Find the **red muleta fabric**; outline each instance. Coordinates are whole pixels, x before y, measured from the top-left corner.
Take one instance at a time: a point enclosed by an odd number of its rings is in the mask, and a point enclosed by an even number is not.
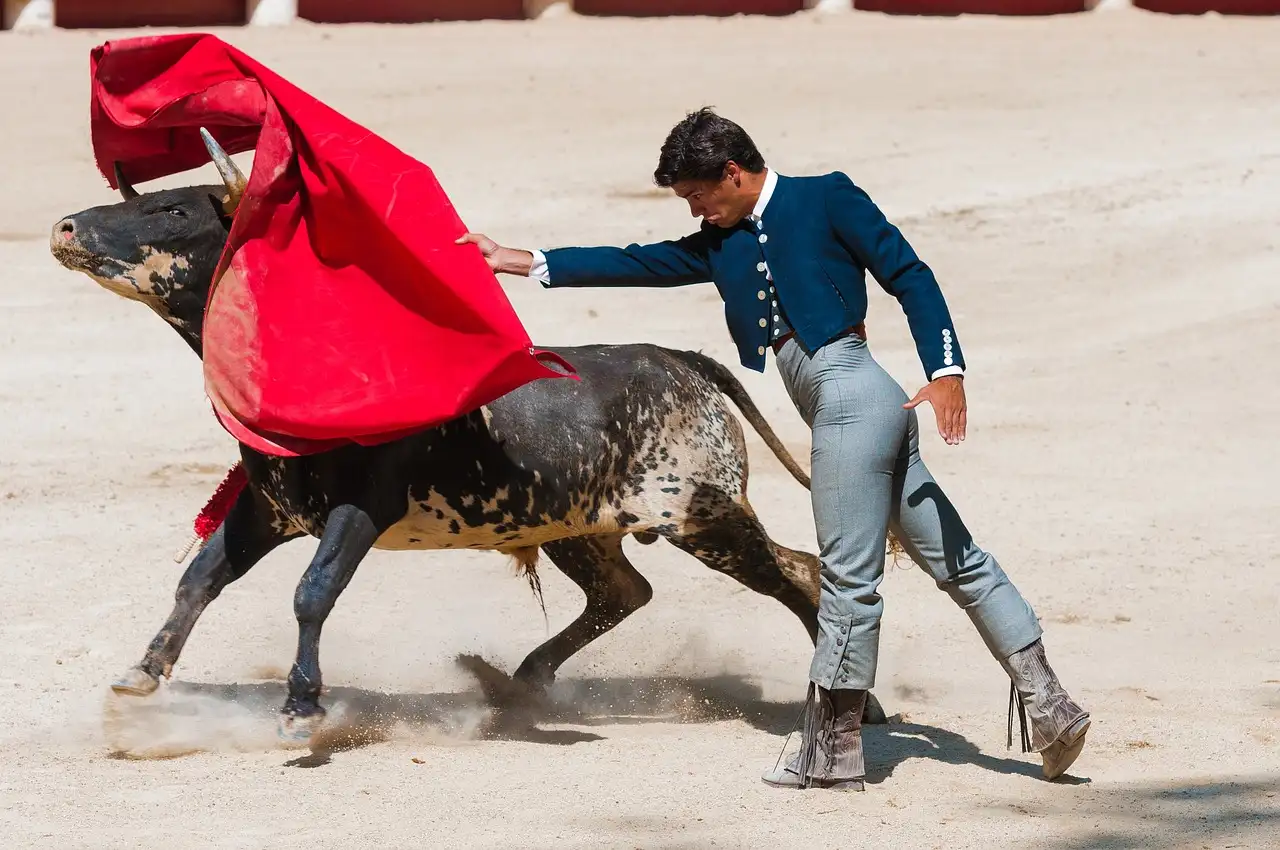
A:
[[[217,38],[206,34],[176,34],[109,41],[91,50],[91,135],[98,169],[115,189],[114,163],[132,183],[212,165],[198,130],[204,126],[231,155],[255,148],[254,163],[211,288],[203,331],[205,388],[219,421],[236,439],[263,453],[286,456],[310,454],[350,443],[379,444],[465,414],[537,378],[578,378],[571,366],[553,354],[536,350],[477,246],[454,243],[467,230],[430,169]]]

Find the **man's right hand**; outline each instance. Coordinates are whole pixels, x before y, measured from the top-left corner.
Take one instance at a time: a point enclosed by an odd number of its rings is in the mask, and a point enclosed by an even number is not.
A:
[[[469,243],[477,245],[489,266],[495,272],[523,276],[529,276],[533,263],[533,254],[528,251],[503,247],[485,235],[474,233],[467,233],[455,241],[459,245]]]

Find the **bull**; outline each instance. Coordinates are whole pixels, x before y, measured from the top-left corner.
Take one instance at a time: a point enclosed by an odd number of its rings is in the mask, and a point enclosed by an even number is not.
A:
[[[276,457],[238,446],[248,483],[179,581],[172,610],[140,661],[111,684],[117,695],[147,696],[170,674],[198,618],[220,593],[281,544],[308,535],[320,542],[293,596],[299,639],[279,726],[284,738],[305,742],[324,720],[319,640],[325,619],[369,550],[489,550],[511,555],[536,587],[541,552],[585,594],[584,610],[572,623],[529,653],[512,676],[514,691],[543,696],[563,662],[651,600],[652,587],[623,553],[626,536],[648,544],[664,539],[713,569],[781,603],[799,618],[811,640],[816,640],[819,563],[815,556],[772,541],[747,500],[748,462],[742,428],[724,399],[731,400],[798,482],[808,488],[808,477],[782,445],[745,390],[723,365],[699,353],[635,343],[551,349],[575,365],[582,381],[533,381],[467,415],[378,446],[351,445],[304,457]],[[168,323],[197,355],[202,355],[202,326],[207,294],[247,179],[207,132],[204,142],[225,183],[140,193],[115,169],[123,201],[78,212],[55,223],[50,250],[59,263],[127,299],[143,303]],[[875,699],[868,701],[866,722],[884,722]]]

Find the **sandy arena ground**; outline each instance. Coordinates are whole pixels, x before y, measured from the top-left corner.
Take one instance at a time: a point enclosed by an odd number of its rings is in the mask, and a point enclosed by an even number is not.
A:
[[[745,124],[783,174],[844,169],[871,192],[941,276],[969,359],[970,438],[959,448],[943,445],[926,408],[925,456],[976,533],[1037,607],[1058,672],[1094,713],[1090,744],[1066,782],[1042,782],[1037,759],[1005,748],[1006,679],[961,613],[914,567],[889,572],[879,694],[895,722],[866,731],[870,781],[865,795],[776,792],[761,783],[798,711],[811,647],[792,615],[665,545],[628,548],[657,591],[653,603],[565,665],[558,693],[583,714],[520,740],[475,740],[480,696],[454,656],[473,651],[505,670],[580,611],[581,593],[549,567],[544,573],[549,622],[500,555],[376,553],[368,558],[325,627],[322,660],[340,746],[290,752],[277,744],[274,720],[297,639],[290,598],[314,545],[298,541],[273,554],[205,613],[170,683],[148,701],[109,699],[108,682],[136,661],[167,613],[180,570],[170,558],[235,452],[203,401],[199,362],[156,316],[55,265],[45,240],[57,218],[115,197],[93,170],[87,129],[88,49],[113,33],[1,34],[0,315],[2,426],[0,647],[0,834],[3,847],[961,848],[1280,847],[1280,533],[1276,524],[1280,393],[1280,20],[1172,19],[1113,11],[1056,20],[888,20],[871,15],[779,20],[613,21],[221,31],[222,36],[433,166],[468,224],[510,245],[618,243],[680,235],[694,226],[683,205],[650,188],[659,142],[685,109],[709,103]],[[538,344],[645,341],[703,349],[732,365],[791,446],[807,460],[808,435],[772,368],[763,376],[738,368],[714,289],[546,292],[522,279],[503,280]],[[777,541],[814,550],[808,497],[752,435],[752,499]],[[922,376],[897,303],[871,282],[873,351],[912,393]]]

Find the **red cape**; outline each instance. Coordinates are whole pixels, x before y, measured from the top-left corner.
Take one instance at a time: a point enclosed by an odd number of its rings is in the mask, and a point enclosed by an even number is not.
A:
[[[253,168],[211,287],[203,331],[205,388],[221,424],[236,438],[260,452],[279,455],[309,454],[347,443],[378,444],[470,412],[532,380],[565,375],[539,361],[547,358],[574,372],[556,356],[535,349],[498,282],[475,246],[453,244],[467,230],[430,169],[210,34],[180,34],[109,41],[92,50],[91,132],[97,167],[114,189],[117,160],[127,180],[140,182],[200,167],[214,173],[198,128],[205,127],[230,154],[256,149]]]

